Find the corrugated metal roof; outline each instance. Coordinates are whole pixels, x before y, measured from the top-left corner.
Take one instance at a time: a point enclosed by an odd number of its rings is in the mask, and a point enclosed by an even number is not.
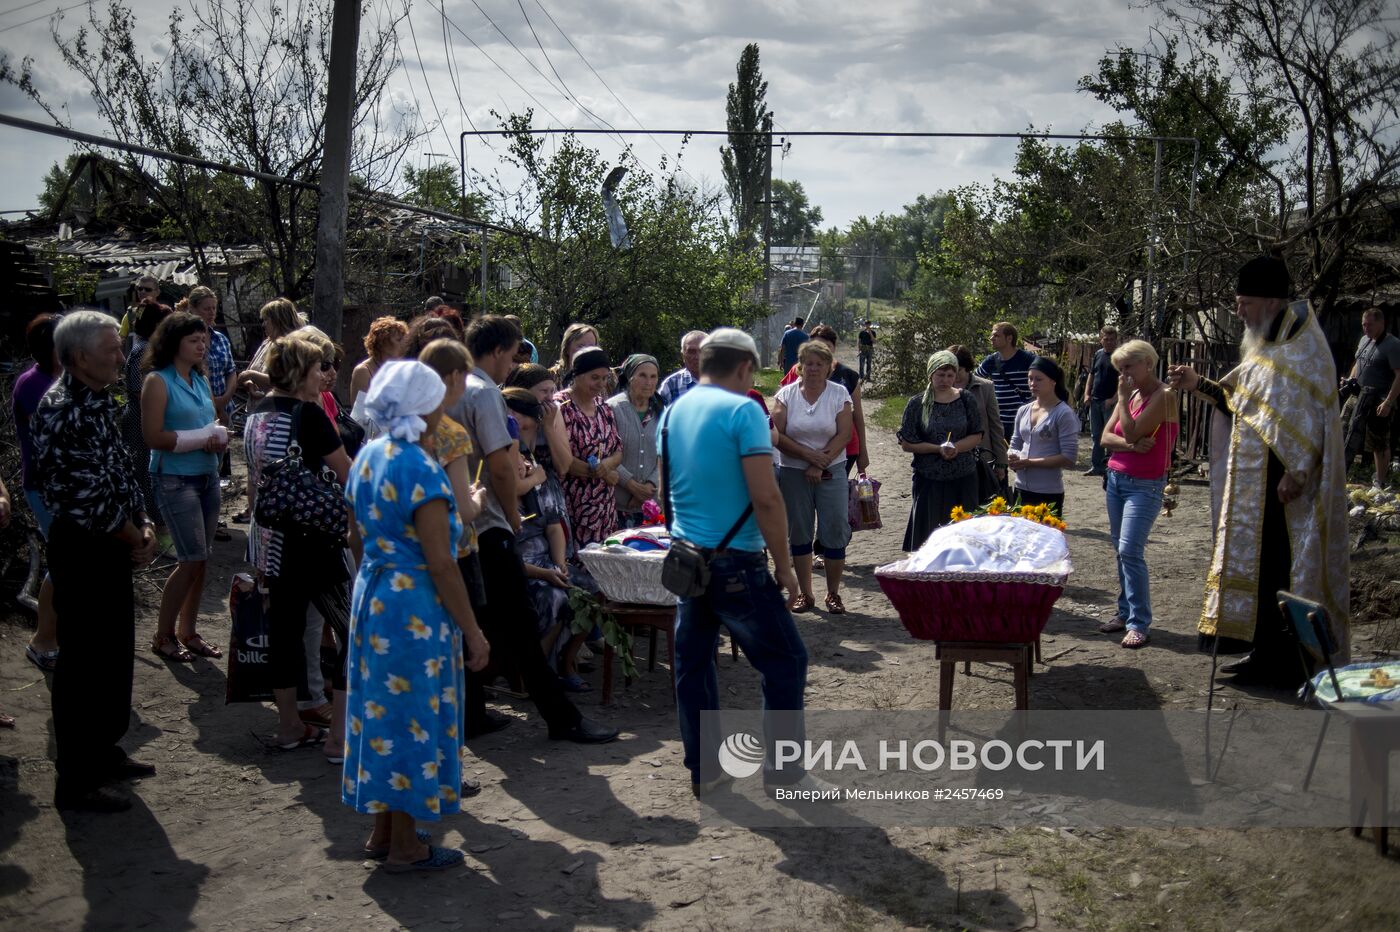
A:
[[[191,288],[200,282],[190,250],[185,244],[165,242],[141,242],[113,239],[85,238],[81,229],[75,231],[64,224],[53,235],[27,238],[22,241],[32,249],[50,251],[59,255],[73,257],[107,276],[124,277],[131,280],[144,275],[152,275],[161,281]],[[208,259],[212,269],[226,271],[262,259],[262,251],[250,246],[210,249]]]

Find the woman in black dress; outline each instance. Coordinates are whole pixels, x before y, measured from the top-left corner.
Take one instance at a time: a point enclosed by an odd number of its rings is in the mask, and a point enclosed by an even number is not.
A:
[[[924,394],[909,398],[897,436],[902,450],[913,455],[912,506],[903,545],[905,552],[916,551],[935,529],[950,522],[952,509],[957,505],[970,512],[977,507],[978,489],[976,450],[982,439],[981,415],[977,401],[967,392],[954,387],[957,371],[957,359],[950,351],[940,351],[929,358],[927,366],[929,385]]]

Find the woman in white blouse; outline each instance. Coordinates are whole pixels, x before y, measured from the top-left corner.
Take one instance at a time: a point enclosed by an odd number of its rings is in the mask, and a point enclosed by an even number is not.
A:
[[[835,361],[830,347],[822,341],[809,341],[798,349],[799,380],[777,391],[771,414],[778,437],[780,487],[787,513],[789,543],[801,591],[790,608],[797,613],[812,609],[816,601],[812,591],[813,533],[824,557],[827,588],[825,607],[833,614],[845,613],[839,591],[849,537],[845,450],[852,434],[853,410],[850,395],[840,383],[827,380]]]

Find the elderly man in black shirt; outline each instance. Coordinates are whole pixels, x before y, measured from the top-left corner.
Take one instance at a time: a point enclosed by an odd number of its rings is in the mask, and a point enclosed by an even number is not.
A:
[[[47,546],[62,661],[54,675],[51,692],[57,760],[56,808],[107,812],[129,809],[131,799],[106,787],[106,783],[152,775],[155,767],[129,759],[119,743],[129,727],[134,657],[133,567],[147,565],[155,554],[155,533],[117,423],[118,404],[107,389],[120,379],[125,360],[116,319],[94,310],[66,314],[54,331],[55,348],[65,371],[45,394],[32,418],[32,434],[44,501],[53,517]]]

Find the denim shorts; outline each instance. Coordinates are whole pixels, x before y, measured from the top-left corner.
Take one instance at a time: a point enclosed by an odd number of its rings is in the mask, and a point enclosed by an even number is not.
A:
[[[217,473],[192,476],[160,474],[151,475],[152,485],[156,501],[172,539],[173,548],[178,562],[197,562],[209,559],[219,516],[221,497]]]
[[[41,493],[36,490],[28,489],[23,493],[30,508],[40,535],[43,539],[47,540],[50,526],[52,522],[52,516],[43,501]]]

